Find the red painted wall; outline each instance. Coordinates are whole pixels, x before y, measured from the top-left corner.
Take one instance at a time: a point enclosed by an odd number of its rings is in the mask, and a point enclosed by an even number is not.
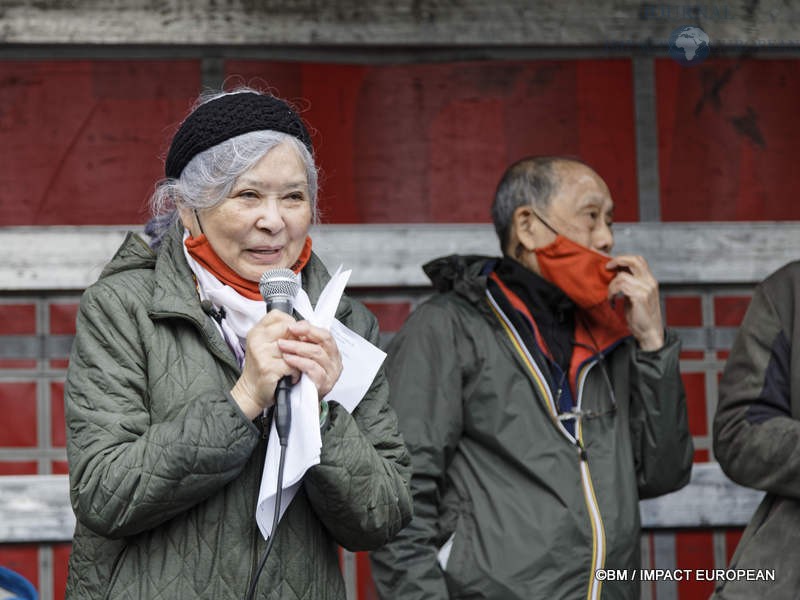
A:
[[[316,130],[314,140],[324,175],[321,203],[328,222],[490,222],[489,207],[497,181],[510,163],[530,154],[563,154],[583,157],[605,177],[617,204],[618,219],[630,221],[638,218],[636,184],[634,122],[631,62],[627,60],[521,61],[366,66],[252,61],[228,61],[225,73],[244,82],[267,81],[278,95],[297,99],[305,117]]]
[[[430,222],[487,222],[494,188],[506,165],[529,154],[565,154],[583,157],[605,177],[617,204],[617,220],[637,220],[637,209],[631,61],[614,60],[495,62],[365,66],[228,60],[225,73],[294,100],[311,126],[322,172],[321,206],[326,223]],[[162,161],[171,136],[201,86],[199,61],[127,61],[0,62],[0,124],[5,141],[0,150],[0,225],[121,224],[142,222],[146,217],[146,201],[156,180],[162,176]]]
[[[796,158],[800,153],[800,119],[796,118],[800,96],[800,60],[715,59],[706,61],[696,68],[683,68],[670,59],[656,60],[656,90],[659,142],[661,209],[662,219],[666,221],[735,221],[800,219],[800,204],[796,200]]]
[[[500,174],[509,163],[529,154],[569,154],[586,159],[607,181],[617,205],[617,221],[638,221],[632,69],[629,59],[605,60],[490,61],[422,64],[353,65],[245,60],[225,61],[225,75],[264,88],[295,101],[310,126],[323,175],[320,201],[324,221],[334,223],[441,222],[487,222],[491,197]],[[146,220],[146,199],[161,174],[168,141],[201,87],[201,60],[0,61],[0,225],[105,225],[137,223]],[[655,62],[661,214],[666,221],[800,219],[800,205],[794,200],[795,158],[800,150],[800,123],[794,115],[800,93],[797,60],[710,60],[695,68],[684,68],[665,58]],[[0,360],[0,374],[14,370],[14,380],[0,382],[0,412],[11,416],[14,425],[0,432],[1,448],[63,448],[63,377],[40,376],[38,368],[64,370],[67,357],[55,357],[42,367],[34,358]],[[41,299],[21,298],[0,304],[0,336],[72,335],[77,298],[47,302],[45,314],[36,308]],[[710,436],[705,381],[719,375],[700,366],[685,371],[692,433],[705,440]],[[711,532],[682,532],[676,535],[676,563],[679,568],[707,567],[714,558]],[[667,322],[680,327],[704,327],[701,296],[683,292],[666,298]],[[713,326],[737,327],[749,297],[713,296]],[[37,548],[0,548],[0,561],[15,567],[35,581],[39,572]],[[371,302],[385,332],[397,331],[411,307],[411,301]],[[55,598],[62,598],[69,544],[53,546]],[[359,600],[375,597],[364,554],[356,560]],[[0,460],[0,474],[37,473],[40,467],[36,460]],[[36,387],[45,385],[50,421],[40,428]],[[682,599],[708,594],[708,585],[682,584]],[[685,348],[681,359],[703,363],[703,348]],[[725,532],[725,553],[731,556],[741,531]],[[65,461],[49,461],[49,472],[66,473]],[[708,449],[698,449],[696,460],[710,460]]]
[[[159,159],[166,152],[167,140],[189,108],[200,86],[200,62],[196,60],[178,61],[0,61],[0,200],[0,225],[126,224],[144,222],[147,214],[146,202],[156,180],[162,176],[163,166]]]

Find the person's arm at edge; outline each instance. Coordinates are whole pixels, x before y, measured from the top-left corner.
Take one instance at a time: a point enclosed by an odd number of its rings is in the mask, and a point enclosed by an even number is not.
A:
[[[780,318],[774,298],[781,296],[788,310],[794,310],[794,285],[785,285],[792,282],[778,275],[757,288],[735,340],[720,383],[719,401],[714,421],[714,453],[724,472],[736,483],[800,500],[800,422],[791,416],[791,341],[785,320]]]

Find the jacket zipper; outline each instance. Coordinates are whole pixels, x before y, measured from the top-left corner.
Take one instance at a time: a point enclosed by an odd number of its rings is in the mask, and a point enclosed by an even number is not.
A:
[[[592,527],[593,539],[592,563],[587,594],[587,600],[595,600],[600,598],[602,582],[596,578],[596,572],[604,567],[606,554],[606,539],[604,526],[593,484],[588,462],[588,458],[583,441],[582,419],[580,411],[584,386],[589,372],[597,363],[596,359],[583,367],[579,375],[578,394],[577,402],[578,414],[575,420],[577,444],[580,450],[580,467],[584,496],[590,521]]]
[[[559,419],[552,395],[538,366],[531,356],[513,325],[496,302],[487,289],[486,295],[493,311],[504,328],[514,347],[533,376],[534,381],[544,398],[553,421],[561,432],[578,450],[581,485],[592,531],[592,560],[589,583],[586,598],[590,600],[599,599],[602,585],[596,578],[594,573],[605,565],[606,541],[603,523],[595,493],[582,436],[582,421],[580,411],[584,386],[588,373],[598,361],[594,360],[585,365],[580,372],[576,407],[578,411],[575,417],[575,437],[568,432]]]
[[[573,446],[577,442],[576,438],[559,422],[556,406],[551,392],[542,373],[537,364],[530,354],[518,333],[510,321],[487,289],[486,294],[492,309],[501,324],[504,328],[514,347],[525,363],[532,375],[537,387],[545,399],[547,407],[553,422],[559,430]]]

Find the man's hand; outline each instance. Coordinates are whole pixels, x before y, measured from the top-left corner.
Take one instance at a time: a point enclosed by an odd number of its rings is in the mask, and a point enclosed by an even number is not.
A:
[[[643,350],[651,351],[660,349],[664,344],[664,329],[660,303],[658,285],[645,259],[641,256],[629,255],[616,256],[606,265],[606,269],[619,271],[609,285],[609,299],[613,300],[618,295],[625,297],[625,315],[629,328]]]

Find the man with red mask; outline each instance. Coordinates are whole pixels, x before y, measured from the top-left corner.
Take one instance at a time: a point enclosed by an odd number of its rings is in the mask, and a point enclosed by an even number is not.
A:
[[[676,490],[688,482],[693,454],[679,369],[679,341],[663,325],[657,284],[644,258],[630,255],[611,257],[613,203],[604,180],[583,162],[557,157],[527,158],[511,166],[500,181],[491,213],[503,252],[502,258],[452,256],[435,260],[423,267],[439,293],[418,307],[390,344],[387,367],[393,404],[413,463],[414,520],[392,543],[372,554],[373,572],[381,598],[397,600],[461,598],[511,600],[639,597],[639,581],[603,581],[600,569],[630,570],[639,568],[640,528],[638,500]]]

